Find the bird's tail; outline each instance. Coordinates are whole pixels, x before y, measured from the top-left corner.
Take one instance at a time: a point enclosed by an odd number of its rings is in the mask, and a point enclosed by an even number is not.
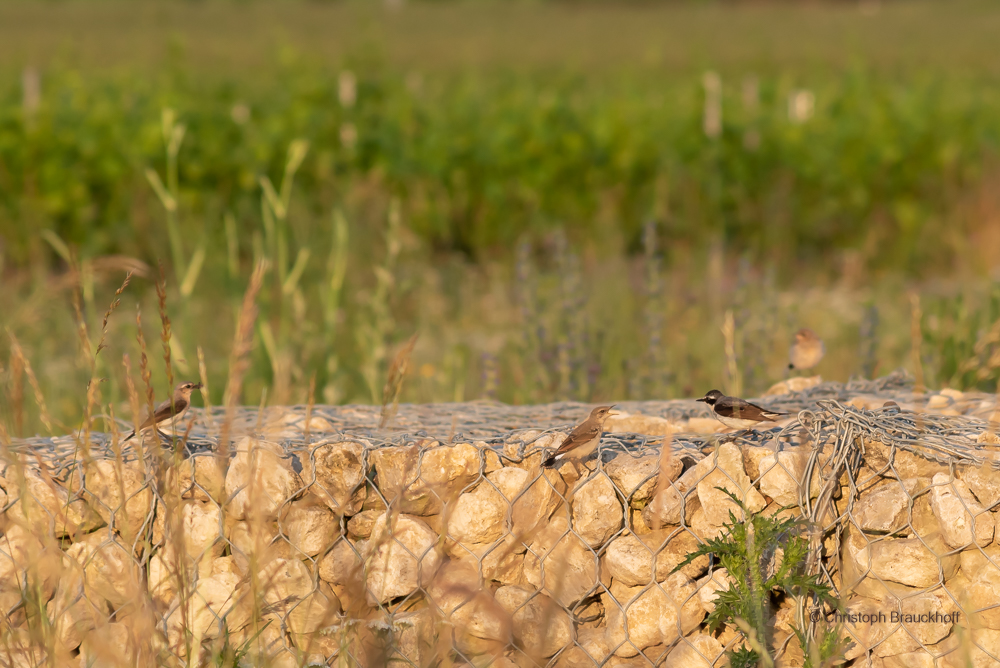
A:
[[[123,439],[122,443],[126,442],[135,436],[135,431],[133,430],[128,436]]]
[[[542,464],[542,468],[552,468],[557,461],[556,455],[552,455],[547,458]]]

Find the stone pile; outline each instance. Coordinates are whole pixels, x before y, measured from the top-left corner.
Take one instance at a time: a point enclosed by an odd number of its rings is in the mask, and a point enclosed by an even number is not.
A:
[[[207,451],[187,458],[99,458],[54,471],[29,454],[7,457],[0,479],[0,609],[5,615],[0,641],[0,665],[182,666],[239,655],[244,665],[433,665],[446,655],[460,666],[721,666],[743,637],[730,625],[710,634],[705,621],[731,577],[706,555],[676,569],[704,541],[724,534],[724,525],[742,512],[725,492],[733,493],[752,512],[795,516],[822,495],[820,475],[807,476],[815,446],[804,439],[714,442],[701,457],[656,447],[634,452],[608,451],[586,463],[541,470],[542,449],[558,446],[562,432],[520,432],[504,442],[419,443],[375,447],[364,439],[339,433],[297,448],[284,447],[263,434],[240,437],[227,459]],[[991,467],[951,467],[887,445],[874,434],[865,441],[862,466],[840,478],[818,538],[828,580],[841,594],[847,616],[843,629],[850,666],[995,666],[1000,659],[1000,475]],[[799,666],[804,662],[793,632],[795,601],[778,599],[774,625],[778,666]],[[615,431],[668,435],[713,424],[673,425],[661,418],[635,415],[616,418]]]

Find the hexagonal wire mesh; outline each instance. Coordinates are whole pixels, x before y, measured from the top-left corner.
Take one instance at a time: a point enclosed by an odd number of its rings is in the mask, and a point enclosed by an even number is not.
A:
[[[18,441],[4,448],[3,537],[0,541],[0,604],[5,612],[2,664],[39,665],[48,660],[82,661],[84,665],[426,665],[446,663],[505,666],[714,665],[743,641],[733,627],[709,635],[704,621],[727,577],[706,556],[672,572],[688,553],[719,532],[732,506],[715,488],[734,490],[752,510],[796,513],[811,545],[807,568],[843,596],[847,657],[862,666],[892,656],[999,656],[990,606],[1000,604],[992,509],[1000,502],[1000,478],[989,474],[1000,460],[984,445],[996,399],[993,395],[914,394],[905,376],[894,375],[877,381],[819,385],[800,393],[770,397],[769,406],[798,416],[780,428],[742,436],[683,433],[683,421],[705,415],[705,407],[690,401],[623,403],[620,408],[654,420],[622,425],[643,428],[603,436],[599,457],[549,470],[540,468],[541,457],[588,408],[580,404],[512,407],[489,403],[401,406],[392,430],[376,430],[378,407],[295,407],[262,413],[246,408],[227,429],[235,440],[219,454],[220,411],[202,412],[174,453],[149,439],[124,447],[110,435],[94,434],[87,458],[74,437]],[[779,660],[801,664],[792,624],[814,640],[834,611],[789,598],[774,611],[774,638]],[[966,633],[954,613],[986,621]],[[634,433],[668,424],[670,436]],[[890,397],[903,406],[881,406]]]

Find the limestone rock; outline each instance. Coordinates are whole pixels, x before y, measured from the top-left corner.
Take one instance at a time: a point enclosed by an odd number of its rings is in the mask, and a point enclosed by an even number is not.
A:
[[[535,531],[544,525],[555,510],[562,505],[567,488],[564,479],[553,469],[543,469],[526,484],[523,492],[512,503],[512,530],[515,535],[530,540]]]
[[[295,471],[289,459],[284,456],[284,451],[279,444],[244,437],[234,445],[235,456],[228,470],[225,482],[225,490],[228,500],[228,513],[236,519],[258,517],[262,519],[275,517],[279,508],[303,488],[302,480]]]
[[[694,467],[685,472],[674,481],[666,485],[662,485],[642,512],[642,517],[646,525],[652,529],[657,529],[667,525],[678,525],[682,523],[682,519],[689,522],[693,514],[700,506],[700,501],[695,490],[700,478],[698,468]]]
[[[995,569],[985,569],[972,578],[971,583],[961,592],[954,592],[960,598],[967,613],[976,625],[1000,631],[1000,607],[992,607],[1000,605],[1000,573]],[[968,598],[963,600],[962,595]]]
[[[962,551],[959,556],[961,571],[971,580],[982,577],[985,573],[991,577],[1000,575],[1000,545],[992,544],[980,549],[975,548]]]
[[[805,484],[806,472],[809,456],[805,451],[784,450],[777,452],[773,452],[763,457],[759,465],[760,475],[759,483],[761,493],[772,498],[776,502],[783,506],[797,506],[799,502],[800,489]],[[819,475],[814,475],[811,482],[810,496],[816,496],[819,492]]]
[[[770,396],[788,394],[800,392],[818,385],[822,382],[822,377],[818,375],[809,377],[793,377],[777,383],[773,385],[765,392],[763,396]]]
[[[987,509],[991,509],[1000,502],[1000,477],[992,466],[987,465],[982,467],[967,466],[958,469],[958,477],[965,482],[980,504]]]
[[[604,628],[578,628],[577,633],[576,643],[559,656],[555,665],[559,668],[591,668],[604,664],[610,653],[605,637]]]
[[[713,525],[721,526],[729,521],[731,511],[738,518],[742,517],[742,511],[726,494],[716,488],[722,488],[732,493],[746,505],[750,512],[762,511],[766,503],[762,496],[753,486],[743,467],[743,457],[738,447],[731,443],[723,443],[717,451],[700,462],[696,467],[700,480],[697,484],[698,495],[707,520]]]
[[[226,536],[230,542],[232,555],[240,571],[246,573],[251,560],[259,565],[264,565],[276,558],[291,558],[293,551],[288,541],[279,536],[276,522],[256,520],[233,520],[227,517]]]
[[[152,500],[151,482],[147,481],[138,465],[134,463],[120,463],[113,460],[95,460],[87,469],[85,490],[91,501],[91,505],[107,524],[111,525],[128,540],[134,540],[143,526],[152,510],[151,504]]]
[[[706,575],[697,581],[699,599],[705,612],[711,614],[714,610],[719,592],[726,591],[735,583],[726,568],[717,568],[711,573]]]
[[[506,531],[506,518],[509,502],[491,482],[483,482],[472,491],[459,496],[448,518],[448,537],[458,542],[475,544],[492,542],[500,538]]]
[[[952,576],[957,570],[958,556],[946,556],[952,551],[939,536],[932,535],[925,538],[892,538],[875,541],[856,550],[853,560],[859,573],[865,574],[869,569],[872,576],[913,587],[926,588]],[[849,545],[844,548],[850,553],[854,548]]]
[[[885,657],[912,652],[937,643],[949,635],[955,620],[935,621],[946,617],[946,612],[939,598],[930,593],[920,593],[901,600],[896,611],[900,616],[896,622],[891,616],[892,609],[887,612],[883,609],[883,613],[890,616],[885,625],[888,636],[874,651],[874,656]]]
[[[378,517],[384,513],[384,510],[364,510],[350,518],[347,524],[348,534],[351,538],[356,540],[369,538],[374,524]]]
[[[467,564],[451,561],[443,564],[433,581],[427,589],[427,596],[454,630],[453,642],[461,651],[475,654],[500,652],[511,639],[511,624],[509,616],[490,593],[489,588],[483,586],[476,571]]]
[[[689,577],[680,571],[671,575],[663,582],[662,586],[666,593],[666,599],[662,614],[659,619],[659,625],[663,641],[666,645],[670,645],[682,637],[687,635],[700,625],[705,616],[705,611],[701,604],[696,583]]]
[[[371,554],[367,572],[367,597],[371,605],[383,603],[400,596],[405,596],[431,581],[440,563],[440,557],[435,548],[437,536],[424,521],[414,516],[402,515],[389,519],[387,515],[382,515],[375,523],[369,543]]]
[[[689,554],[698,548],[699,542],[690,532],[683,530],[676,531],[662,530],[639,536],[632,534],[626,534],[616,539],[609,544],[605,552],[604,563],[612,577],[625,586],[637,586],[649,584],[653,581],[655,563],[655,582],[663,582],[678,564],[682,562]],[[703,555],[682,569],[689,577],[697,577],[707,569],[709,561],[709,555]]]
[[[537,589],[541,589],[566,608],[588,595],[599,583],[600,566],[598,558],[581,539],[568,530],[566,519],[557,515],[549,525],[531,543],[524,559],[524,573],[526,581]]]
[[[909,523],[909,511],[910,501],[919,486],[924,487],[919,479],[910,478],[901,481],[893,479],[885,480],[862,492],[854,507],[853,517],[861,530],[871,533],[890,533]]]
[[[109,615],[104,602],[100,596],[95,596],[96,601],[91,601],[87,596],[87,591],[81,580],[68,586],[60,586],[53,599],[46,604],[46,611],[48,618],[52,623],[54,639],[61,651],[70,652],[77,649],[90,631],[98,626],[106,623]]]
[[[128,626],[122,623],[107,623],[91,630],[83,640],[80,650],[80,668],[89,668],[99,666],[129,666],[136,665],[136,659],[139,653],[138,640]]]
[[[336,515],[325,505],[298,502],[290,505],[279,523],[279,527],[288,540],[294,550],[298,551],[299,557],[305,556],[314,557],[329,547],[340,534],[339,522]]]
[[[382,447],[371,452],[370,457],[377,471],[379,489],[388,501],[404,513],[419,515],[431,515],[441,511],[443,502],[451,501],[480,476],[482,457],[478,449],[466,442],[453,445],[428,447],[421,450],[418,446],[404,447]]]
[[[197,580],[195,590],[180,607],[172,611],[166,619],[168,644],[175,650],[180,650],[186,640],[198,645],[202,639],[217,638],[228,628],[234,631],[246,625],[246,615],[230,615],[236,608],[241,595],[237,592],[239,578],[231,573]]]
[[[662,463],[660,454],[635,457],[623,452],[605,465],[604,470],[628,501],[632,508],[641,508],[652,498],[657,487],[662,466],[665,472],[665,479],[671,481],[677,480],[683,469],[683,463],[679,457],[668,455]]]
[[[141,578],[131,554],[117,541],[110,540],[106,532],[99,531],[88,535],[83,541],[71,545],[66,551],[66,555],[74,561],[83,571],[87,587],[95,592],[117,608],[139,599],[142,591]]]
[[[569,615],[550,598],[527,587],[513,585],[502,587],[495,594],[496,600],[512,619],[514,637],[531,656],[550,657],[571,643],[573,639],[574,625]]]
[[[728,663],[725,657],[724,648],[714,637],[699,632],[687,638],[671,650],[667,657],[665,664],[674,668],[720,668]]]
[[[666,419],[661,417],[645,415],[640,413],[631,414],[621,413],[609,416],[605,425],[605,431],[609,433],[632,433],[659,436],[666,436],[680,431],[680,425],[673,423]]]
[[[6,525],[9,519],[15,519],[28,525],[50,527],[51,532],[58,537],[82,534],[103,526],[105,522],[81,496],[79,477],[74,477],[73,497],[45,472],[44,476],[35,466],[8,466],[0,482],[0,488],[8,490],[0,499],[4,508],[10,499],[18,502],[0,516],[0,530]]]
[[[591,547],[598,548],[622,529],[624,517],[622,506],[618,498],[615,487],[608,476],[599,474],[582,484],[575,490],[572,500],[572,517],[573,527],[577,535]]]
[[[310,469],[316,478],[313,482],[307,471],[302,474],[307,484],[312,483],[309,488],[310,493],[319,497],[335,514],[351,516],[359,512],[366,497],[364,453],[365,444],[345,441],[343,442],[321,442],[313,447],[311,453],[313,463]]]
[[[220,462],[214,455],[204,454],[199,454],[183,460],[179,464],[177,469],[178,477],[178,483],[182,498],[221,503],[225,502],[225,468],[220,467]]]
[[[333,584],[345,586],[353,584],[362,577],[363,555],[359,549],[351,544],[346,538],[341,538],[319,561],[318,570],[320,578]]]
[[[973,628],[969,634],[970,641],[965,643],[955,642],[955,649],[938,661],[941,668],[994,668],[997,664],[997,657],[1000,657],[1000,631],[987,628]]]
[[[627,587],[613,582],[609,593],[601,593],[601,600],[606,612],[605,640],[610,651],[617,657],[633,657],[639,655],[640,651],[663,642],[659,621],[664,613],[667,598],[661,588],[655,585],[644,587]]]
[[[942,536],[947,544],[953,548],[961,548],[973,543],[981,547],[989,544],[994,539],[995,523],[993,516],[976,501],[966,484],[960,480],[952,480],[948,474],[940,473],[934,476],[930,496],[931,507],[941,526]]]
[[[690,417],[685,424],[680,425],[682,428],[682,433],[707,434],[714,434],[724,431],[728,428],[713,417]]]
[[[944,465],[908,451],[894,449],[879,441],[865,438],[864,443],[866,464],[886,477],[893,477],[898,479],[917,478],[930,478],[939,473],[948,473],[948,467]]]

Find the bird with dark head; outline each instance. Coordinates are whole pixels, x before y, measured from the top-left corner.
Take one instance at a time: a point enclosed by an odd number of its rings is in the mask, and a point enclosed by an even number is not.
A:
[[[594,409],[586,420],[573,429],[568,436],[564,439],[555,452],[542,463],[543,468],[550,468],[558,463],[568,459],[580,461],[588,457],[598,448],[605,423],[608,417],[617,413],[613,406],[600,406]]]
[[[193,392],[203,387],[202,383],[182,382],[175,387],[172,398],[161,403],[143,421],[139,426],[138,430],[133,430],[123,441],[128,441],[138,433],[144,432],[150,429],[158,430],[162,427],[172,426],[179,422],[190,406],[190,399]]]
[[[725,425],[731,428],[745,430],[752,429],[762,422],[773,421],[788,414],[768,410],[739,398],[726,396],[721,391],[714,389],[696,401],[707,403],[711,408],[714,416]]]

